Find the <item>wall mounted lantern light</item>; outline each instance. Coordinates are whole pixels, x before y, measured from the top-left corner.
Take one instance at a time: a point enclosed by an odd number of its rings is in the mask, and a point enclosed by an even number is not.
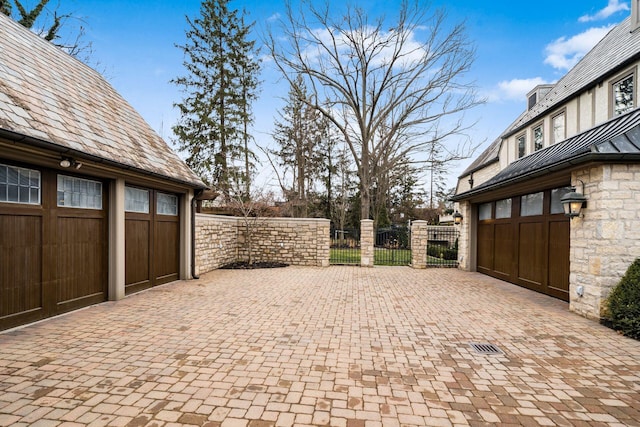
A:
[[[586,204],[587,200],[583,193],[584,193],[584,181],[578,180],[582,186],[582,193],[576,191],[576,187],[571,187],[571,192],[564,195],[561,199],[565,215],[572,219],[580,216],[583,208],[586,208]]]
[[[64,168],[74,167],[75,169],[79,169],[82,167],[82,163],[72,158],[64,157],[59,163],[60,166]]]
[[[462,222],[463,218],[462,214],[461,214],[456,210],[454,214],[453,215],[454,222],[456,225],[460,225]]]

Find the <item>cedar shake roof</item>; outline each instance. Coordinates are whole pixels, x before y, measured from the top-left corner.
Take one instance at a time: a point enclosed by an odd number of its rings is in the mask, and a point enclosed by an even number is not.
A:
[[[115,90],[100,74],[4,15],[0,13],[0,129],[12,134],[19,134],[48,144],[112,162],[119,166],[153,174],[197,188],[205,188],[204,184],[170,148],[167,144]]]
[[[492,178],[471,190],[452,197],[454,201],[465,200],[479,194],[524,181],[559,170],[590,162],[607,161],[640,161],[640,107],[628,113],[617,117],[586,131],[524,157],[512,163]]]

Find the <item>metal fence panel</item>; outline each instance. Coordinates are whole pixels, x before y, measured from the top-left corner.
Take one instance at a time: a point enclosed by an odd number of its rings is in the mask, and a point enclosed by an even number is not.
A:
[[[427,258],[427,267],[458,267],[458,247],[459,231],[453,226],[428,226]]]
[[[360,265],[360,230],[355,228],[343,229],[336,229],[332,224],[331,231],[330,256],[330,264],[337,265]]]
[[[375,234],[374,257],[374,265],[409,265],[411,262],[411,239],[410,228],[405,226],[394,226],[390,227],[377,229]]]

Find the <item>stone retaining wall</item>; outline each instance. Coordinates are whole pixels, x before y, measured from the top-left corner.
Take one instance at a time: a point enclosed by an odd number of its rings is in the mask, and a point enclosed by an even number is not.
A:
[[[271,261],[282,262],[292,265],[329,266],[330,228],[330,221],[326,219],[290,218],[249,218],[249,228],[252,238],[252,251],[253,261]],[[196,219],[196,272],[200,274],[213,270],[231,262],[248,260],[247,225],[244,218],[197,214]]]

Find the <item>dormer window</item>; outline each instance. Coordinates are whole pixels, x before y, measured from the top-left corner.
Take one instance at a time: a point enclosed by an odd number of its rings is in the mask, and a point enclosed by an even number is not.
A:
[[[620,115],[632,110],[635,106],[634,95],[634,82],[635,72],[628,73],[621,78],[613,82],[611,86],[612,90],[611,101],[612,99],[612,110],[613,116]]]
[[[534,107],[537,102],[537,93],[535,92],[529,96],[528,99],[528,108],[529,110]]]

